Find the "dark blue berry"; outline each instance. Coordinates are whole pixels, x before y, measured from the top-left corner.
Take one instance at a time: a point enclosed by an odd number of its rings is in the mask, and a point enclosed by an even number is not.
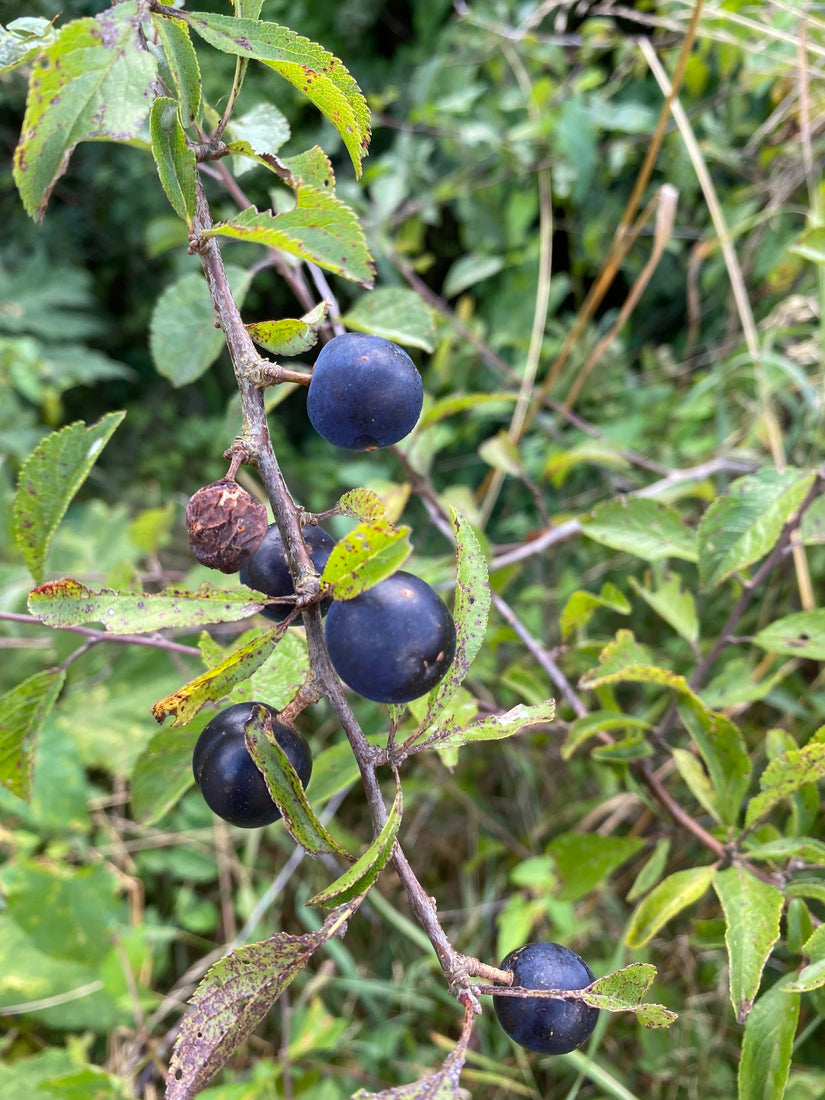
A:
[[[244,702],[230,706],[215,716],[203,729],[194,748],[192,765],[195,779],[207,804],[214,813],[231,824],[244,828],[262,827],[276,821],[281,815],[269,792],[262,774],[247,750],[244,738],[244,728],[256,706],[265,706],[271,716],[274,735],[305,787],[308,783],[312,770],[312,757],[308,744],[298,732],[277,720],[277,711],[268,705],[254,702]]]
[[[287,561],[281,534],[276,524],[272,524],[268,528],[261,544],[252,558],[240,571],[239,578],[241,583],[257,591],[276,597],[293,596],[295,592],[292,578]],[[326,530],[317,526],[307,525],[301,530],[309,552],[310,558],[317,572],[322,573],[336,541]],[[261,614],[275,622],[283,622],[291,608],[288,604],[273,604],[263,609]],[[329,600],[321,604],[324,613],[328,608]]]
[[[518,1044],[532,1051],[550,1054],[565,1054],[579,1047],[594,1031],[599,1011],[581,1001],[546,998],[515,997],[503,995],[493,997],[494,1008],[503,1029]],[[574,990],[585,988],[594,980],[594,975],[585,962],[568,948],[552,942],[540,942],[529,944],[508,954],[501,964],[501,969],[513,971],[513,985],[528,989],[547,990],[553,989]]]
[[[317,359],[307,394],[307,412],[313,427],[326,440],[340,447],[352,450],[371,450],[398,442],[412,430],[420,415],[423,402],[423,385],[419,372],[405,351],[390,340],[368,334],[344,333],[325,344]]]
[[[326,622],[326,643],[332,663],[340,678],[361,696],[379,702],[401,704],[425,694],[442,679],[454,659],[456,640],[454,621],[446,605],[427,583],[407,572],[400,571],[351,600],[332,602]]]

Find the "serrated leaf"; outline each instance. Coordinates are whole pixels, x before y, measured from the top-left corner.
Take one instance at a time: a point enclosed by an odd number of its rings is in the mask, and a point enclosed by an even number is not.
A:
[[[478,446],[478,453],[482,460],[494,469],[513,477],[522,478],[526,476],[517,445],[510,437],[506,429],[501,429],[496,435],[485,440]]]
[[[744,1035],[738,1074],[738,1100],[783,1100],[790,1069],[800,1005],[800,994],[787,991],[788,978],[780,981],[757,1000],[747,1020]]]
[[[396,795],[387,820],[375,840],[356,862],[327,888],[314,895],[306,904],[326,908],[344,903],[354,897],[366,894],[371,888],[391,857],[402,818],[402,791],[400,783],[396,779]]]
[[[185,22],[178,18],[153,15],[152,20],[154,29],[162,48],[164,57],[180,108],[180,117],[185,129],[197,121],[201,113],[201,97],[202,93],[201,76],[197,57]]]
[[[161,725],[170,714],[174,716],[171,726],[175,727],[188,724],[207,702],[223,699],[237,685],[247,680],[270,656],[275,646],[288,629],[288,624],[281,624],[276,628],[256,636],[235,650],[214,667],[189,682],[177,691],[153,704],[151,713]]]
[[[265,941],[239,948],[212,966],[198,987],[181,1022],[170,1063],[165,1100],[192,1100],[261,1022],[281,994],[306,965],[311,956],[331,937],[342,933],[349,918],[357,909],[362,899],[358,897],[331,913],[317,931],[300,936],[279,933]]]
[[[341,319],[347,329],[377,335],[409,347],[416,347],[431,353],[434,349],[435,330],[432,310],[415,291],[400,287],[387,287],[374,290],[358,299]]]
[[[229,221],[216,224],[205,233],[205,237],[223,237],[258,244],[294,255],[367,287],[371,286],[374,279],[374,270],[361,223],[353,210],[333,195],[300,183],[295,191],[296,204],[293,209],[276,214],[269,211],[259,213],[255,207],[246,208]]]
[[[431,745],[439,750],[454,749],[473,742],[499,740],[508,738],[531,726],[547,722],[552,722],[555,716],[555,700],[549,700],[543,703],[529,706],[519,705],[502,714],[489,716],[466,727],[448,727],[444,730],[437,729],[426,742],[427,748]]]
[[[584,628],[590,620],[595,610],[601,607],[609,609],[621,614],[629,614],[632,606],[617,587],[607,582],[598,594],[583,590],[574,591],[566,602],[559,619],[559,624],[563,640],[567,640],[575,630]]]
[[[594,981],[588,989],[587,1003],[593,1003],[590,998],[591,994],[601,1002],[595,1007],[604,1007],[611,1011],[618,1011],[635,1008],[642,1003],[642,999],[656,978],[656,969],[652,964],[634,963]]]
[[[725,939],[729,960],[730,997],[738,1023],[744,1023],[752,1008],[761,980],[763,969],[780,934],[780,922],[784,901],[783,893],[774,886],[759,879],[743,866],[732,866],[714,873],[713,884],[725,915],[726,927]]]
[[[817,661],[825,660],[825,609],[793,613],[770,624],[758,632],[753,639],[754,644],[771,653],[784,654]]]
[[[317,343],[319,327],[327,317],[327,302],[320,303],[300,319],[285,319],[274,321],[253,323],[245,326],[253,340],[260,346],[278,356],[295,356],[300,355],[312,348]]]
[[[630,585],[639,596],[666,622],[681,636],[691,643],[695,643],[699,635],[699,626],[694,597],[690,591],[683,588],[681,578],[675,574],[668,574],[654,589],[641,585],[632,575],[628,578]]]
[[[385,504],[381,497],[371,489],[357,488],[343,493],[338,502],[338,506],[344,514],[363,521],[376,521],[385,519]]]
[[[323,826],[309,804],[301,781],[286,754],[271,734],[271,718],[263,706],[253,708],[252,718],[245,724],[245,741],[249,752],[264,777],[267,786],[282,815],[285,826],[295,841],[310,855],[332,854],[341,856],[354,863],[356,858],[339,845]]]
[[[325,566],[321,579],[322,583],[331,585],[334,598],[338,600],[352,599],[398,571],[413,551],[409,541],[410,528],[406,526],[396,528],[384,519],[361,523],[335,545]]]
[[[193,781],[191,765],[196,735],[190,730],[159,731],[149,742],[135,763],[130,780],[130,809],[132,818],[145,826],[152,826],[174,807]]]
[[[219,356],[225,345],[223,333],[215,325],[215,311],[204,276],[199,272],[191,272],[166,288],[155,303],[150,326],[150,349],[155,369],[177,387],[189,384],[197,380]],[[242,305],[252,277],[247,271],[227,264],[226,272],[232,292],[238,306]]]
[[[0,696],[0,784],[21,799],[30,801],[34,769],[34,754],[37,736],[44,719],[53,706],[64,684],[66,675],[65,669],[55,668],[36,673]]]
[[[697,561],[698,549],[696,534],[683,523],[677,510],[658,501],[640,497],[630,497],[606,502],[596,507],[580,520],[582,533],[600,544],[622,551],[651,562],[673,557],[692,562]]]
[[[320,146],[315,146],[298,155],[281,158],[280,164],[289,172],[291,179],[291,186],[296,187],[302,183],[319,190],[334,193],[335,189],[335,177],[330,159]]]
[[[46,555],[52,538],[71,501],[84,481],[101,451],[125,416],[125,412],[112,412],[87,428],[83,422],[73,423],[47,436],[26,460],[20,472],[13,508],[13,529],[15,540],[35,581],[42,581]]]
[[[193,30],[211,45],[225,53],[259,61],[274,69],[307,97],[329,120],[339,133],[350,155],[357,175],[361,173],[361,163],[368,147],[370,135],[370,119],[367,104],[356,82],[340,60],[317,44],[278,24],[209,13],[195,12],[185,16]]]
[[[760,778],[760,793],[749,800],[746,816],[746,827],[750,827],[767,814],[777,804],[805,786],[825,779],[825,740],[810,743],[800,749],[789,750],[769,761]]]
[[[431,691],[427,701],[427,711],[419,727],[420,732],[426,731],[444,711],[463,681],[484,641],[491,602],[487,563],[471,524],[458,512],[451,508],[451,517],[456,539],[457,575],[453,614],[456,630],[456,650],[454,660],[443,680]]]
[[[629,947],[636,948],[643,946],[668,922],[700,898],[712,883],[715,871],[711,865],[676,871],[658,884],[636,908],[629,924],[625,939]]]
[[[238,621],[258,612],[265,604],[256,594],[242,586],[229,592],[205,583],[196,591],[169,589],[155,595],[107,590],[94,591],[70,577],[34,588],[29,596],[28,605],[30,613],[41,622],[54,627],[63,627],[93,622],[101,622],[105,630],[113,634],[147,633],[174,627],[198,627],[210,623]]]
[[[53,187],[66,168],[77,143],[86,140],[128,141],[136,138],[150,108],[157,68],[156,57],[146,49],[139,32],[142,20],[137,0],[124,0],[93,18],[76,19],[63,25],[55,40],[41,52],[35,69],[31,75],[21,139],[14,153],[14,179],[28,215],[41,221]]]
[[[713,588],[732,573],[742,570],[764,556],[773,548],[785,524],[801,504],[814,481],[815,474],[791,468],[782,471],[768,467],[734,481],[725,494],[714,501],[704,513],[698,527],[700,585],[705,589]]]

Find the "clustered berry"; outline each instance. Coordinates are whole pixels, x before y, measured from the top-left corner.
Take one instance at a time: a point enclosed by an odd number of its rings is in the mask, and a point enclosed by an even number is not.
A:
[[[405,704],[429,692],[442,680],[456,656],[456,631],[452,615],[438,593],[427,583],[407,571],[398,571],[350,600],[321,598],[327,652],[337,674],[354,692],[377,703]],[[307,396],[307,412],[314,429],[330,443],[351,450],[369,450],[395,444],[411,431],[420,416],[423,400],[422,380],[409,355],[391,341],[376,336],[348,333],[333,338],[318,355]],[[260,508],[230,480],[206,487],[192,498],[187,514],[191,546],[198,560],[229,573],[240,570],[240,583],[277,601],[264,607],[261,614],[278,624],[288,617],[296,592],[280,529],[273,523],[264,529]],[[225,821],[242,828],[263,827],[281,818],[280,811],[245,743],[245,727],[257,705],[268,710],[273,735],[305,787],[313,770],[309,744],[267,704],[243,702],[225,708],[210,721],[197,739],[192,762],[194,777],[209,808]],[[496,1015],[505,1032],[525,1049],[546,1054],[566,1054],[581,1045],[594,1031],[599,1011],[579,1000],[500,994],[493,997]],[[505,956],[500,969],[512,972],[512,986],[528,990],[581,990],[593,981],[593,973],[580,957],[566,947],[550,942],[531,943]],[[320,526],[306,525],[302,533],[314,569],[321,575],[336,543],[332,535]]]
[[[321,610],[327,616],[326,643],[334,670],[352,690],[373,701],[401,704],[427,693],[443,678],[455,657],[456,629],[449,609],[430,585],[409,573],[400,571],[347,602],[321,597]],[[331,340],[318,355],[307,395],[308,417],[322,438],[349,450],[368,450],[396,443],[411,431],[420,416],[424,390],[419,372],[405,351],[388,339],[348,332]],[[191,545],[198,561],[226,572],[238,572],[241,583],[273,599],[261,614],[278,624],[286,620],[294,603],[295,586],[278,524],[265,525],[265,510],[229,478],[201,490],[191,498],[186,514]],[[281,817],[261,773],[245,746],[244,732],[253,704],[241,703],[223,710],[205,727],[195,747],[192,769],[205,801],[217,815],[240,827],[259,827]],[[305,785],[313,762],[304,738],[277,720],[277,713],[269,707],[274,733]],[[335,545],[334,537],[322,527],[308,524],[301,531],[314,569],[321,575]]]

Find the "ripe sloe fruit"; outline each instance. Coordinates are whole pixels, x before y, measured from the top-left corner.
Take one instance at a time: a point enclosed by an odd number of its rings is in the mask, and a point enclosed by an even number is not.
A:
[[[495,1011],[503,1029],[515,1042],[531,1051],[550,1054],[569,1053],[582,1044],[594,1030],[599,1010],[580,1001],[551,998],[526,998],[506,996],[492,996]],[[572,990],[585,988],[595,979],[592,971],[579,956],[564,946],[551,942],[538,942],[529,944],[508,954],[501,964],[501,970],[513,970],[513,986],[539,990],[559,989]]]
[[[254,702],[242,702],[228,707],[215,716],[203,729],[194,748],[192,765],[195,779],[207,804],[214,813],[231,824],[244,828],[262,827],[276,821],[281,815],[267,788],[264,778],[247,749],[244,738],[244,727],[251,717],[254,706],[265,706],[272,718],[273,734],[306,788],[312,772],[312,757],[308,744],[298,732],[278,721],[278,712],[268,705]]]
[[[405,703],[426,693],[443,678],[454,658],[456,641],[455,627],[450,611],[432,587],[410,573],[400,571],[351,600],[332,602],[326,622],[326,642],[330,658],[337,674],[356,692],[366,698],[383,703]]]
[[[271,524],[268,528],[261,544],[252,558],[241,570],[239,576],[240,582],[257,591],[276,597],[294,596],[295,591],[286,556],[282,537],[276,524]],[[322,573],[335,544],[335,539],[323,528],[307,524],[303,529],[303,536],[313,564],[318,573]],[[267,606],[260,613],[275,623],[282,622],[288,615],[291,609],[288,604]],[[324,612],[328,609],[329,601],[324,601],[321,606]]]
[[[349,450],[371,450],[398,442],[412,430],[420,415],[423,402],[423,383],[417,368],[404,350],[390,340],[372,335],[356,333],[345,333],[335,337],[322,348],[315,364],[307,395],[307,412],[313,427],[327,441]]]

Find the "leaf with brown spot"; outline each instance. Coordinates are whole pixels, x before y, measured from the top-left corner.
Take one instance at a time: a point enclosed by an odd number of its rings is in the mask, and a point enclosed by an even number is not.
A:
[[[343,934],[347,920],[357,909],[363,899],[359,896],[331,913],[317,931],[300,936],[279,933],[265,941],[241,947],[212,966],[198,987],[181,1022],[170,1063],[165,1100],[188,1100],[197,1095],[228,1060],[236,1049],[255,1029],[283,992],[306,965],[313,953],[333,936]]]

